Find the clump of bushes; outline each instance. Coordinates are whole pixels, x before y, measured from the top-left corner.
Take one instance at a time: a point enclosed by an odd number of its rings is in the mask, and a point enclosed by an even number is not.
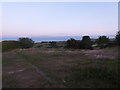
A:
[[[83,38],[81,42],[81,47],[79,48],[86,49],[92,49],[92,42],[89,36],[83,36]]]
[[[30,48],[34,45],[34,41],[32,39],[28,38],[19,38],[18,40],[20,44],[21,48],[26,49],[26,48]]]
[[[34,41],[32,39],[28,38],[19,38],[18,41],[2,41],[2,52],[8,51],[20,48],[24,49],[29,48],[30,48],[34,45]]]
[[[67,46],[65,47],[70,48],[75,48],[73,49],[78,48],[77,45],[77,41],[75,39],[71,38],[70,40],[67,40]]]
[[[66,47],[66,48],[81,49],[91,49],[92,50],[94,48],[100,48],[100,49],[108,47],[112,47],[118,45],[120,46],[120,32],[119,30],[116,36],[116,39],[109,39],[108,37],[104,36],[99,36],[98,39],[96,39],[90,40],[92,39],[88,36],[84,36],[83,35],[82,40],[76,40],[72,38],[68,40],[67,40],[66,44],[67,42]]]
[[[67,41],[67,45],[66,46],[67,48],[80,49],[92,49],[92,44],[91,40],[89,36],[83,36],[82,41],[78,41],[72,38],[68,40]]]
[[[107,47],[110,41],[109,38],[108,38],[105,36],[101,36],[97,39],[97,43],[100,48],[104,48]]]
[[[116,37],[117,44],[120,46],[120,31],[118,31]]]

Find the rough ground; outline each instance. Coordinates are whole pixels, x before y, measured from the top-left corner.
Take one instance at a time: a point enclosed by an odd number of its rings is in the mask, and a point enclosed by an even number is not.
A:
[[[86,88],[93,87],[91,88],[105,87],[103,88],[112,87],[117,87],[118,72],[117,69],[117,55],[118,51],[117,47],[113,48],[110,48],[98,50],[77,50],[57,49],[39,49],[35,48],[27,49],[19,49],[8,52],[4,52],[3,55],[3,62],[2,60],[3,66],[3,88],[69,88],[67,87],[73,88],[78,87],[83,88],[88,87]]]

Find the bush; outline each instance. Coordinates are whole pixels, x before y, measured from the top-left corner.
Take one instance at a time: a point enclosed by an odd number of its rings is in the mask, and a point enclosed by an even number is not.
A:
[[[71,38],[72,39],[68,40],[67,41],[66,47],[69,48],[77,48],[77,41],[75,39]]]
[[[54,41],[50,42],[49,41],[49,46],[53,47],[51,48],[56,48],[57,46],[56,42]]]
[[[92,49],[92,42],[89,36],[83,36],[80,46],[81,49]]]
[[[117,44],[120,46],[120,31],[118,31],[116,37]]]
[[[34,45],[34,41],[32,39],[28,38],[19,38],[19,40],[18,40],[20,43],[20,45],[23,49],[32,47]]]
[[[72,39],[67,40],[66,48],[67,47],[68,48],[81,49],[92,49],[92,44],[91,40],[89,36],[84,36],[82,40],[82,41],[77,40],[70,38]]]
[[[97,43],[100,48],[104,48],[107,47],[110,41],[109,38],[108,38],[105,36],[101,36],[97,39]]]

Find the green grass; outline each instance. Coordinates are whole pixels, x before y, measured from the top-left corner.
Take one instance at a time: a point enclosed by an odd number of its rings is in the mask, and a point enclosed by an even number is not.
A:
[[[10,51],[16,49],[20,48],[20,45],[18,41],[3,41],[2,44],[2,52]]]
[[[117,59],[113,60],[108,60],[102,59],[104,60],[97,59],[92,62],[90,59],[86,60],[88,59],[84,60],[83,59],[84,64],[82,63],[75,62],[77,63],[77,65],[73,65],[72,67],[72,65],[68,67],[69,66],[62,66],[60,70],[58,71],[61,72],[65,72],[69,73],[70,76],[63,77],[65,78],[63,79],[67,82],[63,84],[66,86],[72,88],[86,88],[84,87],[89,88],[89,87],[92,88],[114,88],[118,87],[118,61]]]
[[[86,87],[88,86],[83,86],[89,81],[89,86],[87,87],[95,88],[106,87],[110,88],[108,87],[117,87],[117,80],[116,75],[117,77],[117,72],[113,71],[109,71],[109,69],[100,67],[95,67],[97,68],[92,67],[84,68],[73,67],[70,69],[72,73],[70,76],[71,77],[67,77],[65,78],[66,82],[69,82],[65,84],[70,87],[71,87],[75,88],[73,87]],[[96,85],[96,81],[97,83],[101,83],[102,82],[104,84],[98,85]],[[90,82],[91,80],[92,82],[91,84]]]

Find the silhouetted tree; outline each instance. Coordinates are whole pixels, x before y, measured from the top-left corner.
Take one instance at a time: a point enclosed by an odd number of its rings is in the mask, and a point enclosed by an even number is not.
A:
[[[29,48],[33,46],[34,45],[34,41],[32,39],[28,38],[19,38],[18,40],[20,43],[21,47],[25,49],[25,48]]]
[[[92,49],[92,44],[91,40],[89,36],[83,36],[80,46],[80,48],[85,49]]]
[[[97,39],[97,43],[100,48],[104,48],[108,46],[109,40],[110,42],[109,38],[108,38],[105,36],[101,36]]]
[[[116,37],[117,44],[120,46],[120,31],[118,31]]]

